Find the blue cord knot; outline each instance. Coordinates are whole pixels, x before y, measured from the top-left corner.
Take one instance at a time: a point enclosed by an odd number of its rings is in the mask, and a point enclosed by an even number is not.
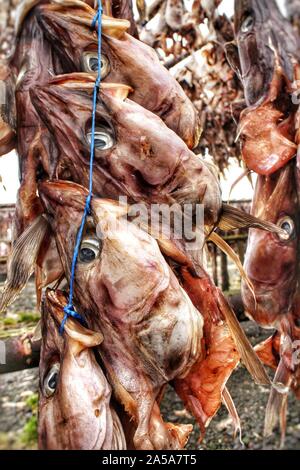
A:
[[[72,261],[70,280],[69,297],[68,305],[64,307],[64,317],[60,327],[60,334],[63,334],[65,324],[69,316],[79,320],[82,324],[86,324],[83,317],[75,311],[73,304],[75,274],[78,256],[87,216],[91,213],[91,206],[93,183],[93,165],[94,159],[95,139],[96,117],[97,98],[98,96],[101,80],[101,44],[102,22],[102,12],[103,14],[101,0],[98,0],[98,9],[92,21],[92,27],[95,28],[98,21],[98,26],[97,30],[98,36],[98,46],[97,50],[98,56],[98,72],[94,87],[93,97],[92,118],[91,140],[89,170],[89,193],[87,197],[80,227],[76,239]]]
[[[98,8],[97,12],[94,17],[92,21],[92,28],[95,28],[96,24],[98,20],[98,19],[100,15],[100,19],[103,13],[103,11],[101,3],[100,4]]]
[[[86,325],[86,323],[84,319],[80,314],[75,311],[74,306],[69,303],[67,306],[65,306],[63,310],[65,314],[62,322],[60,328],[60,334],[62,334],[64,330],[65,325],[68,318],[71,317],[77,319],[82,325]]]

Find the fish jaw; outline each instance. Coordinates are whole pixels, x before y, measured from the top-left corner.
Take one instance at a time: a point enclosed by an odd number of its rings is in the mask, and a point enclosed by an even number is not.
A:
[[[54,215],[58,206],[65,206],[65,204],[69,207],[73,207],[75,211],[80,212],[83,210],[85,200],[88,195],[88,190],[78,184],[65,181],[47,181],[39,183],[39,193],[42,198],[44,204],[46,209],[49,213]]]
[[[295,117],[296,109],[290,98],[291,84],[288,80],[281,67],[277,64],[266,96],[261,99],[257,105],[250,106],[249,108],[242,112],[239,127],[239,134],[242,138],[242,156],[248,168],[254,171],[258,174],[267,176],[274,173],[284,166],[297,155],[297,147],[295,143]],[[285,99],[281,103],[276,100],[283,95]]]

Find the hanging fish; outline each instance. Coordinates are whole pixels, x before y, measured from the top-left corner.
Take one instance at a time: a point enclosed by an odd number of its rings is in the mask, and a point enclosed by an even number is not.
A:
[[[270,9],[270,1],[246,0],[242,2],[236,2],[235,15],[235,35],[239,54],[240,72],[245,92],[246,102],[250,107],[242,112],[238,132],[238,136],[242,138],[242,156],[248,168],[262,175],[270,175],[282,167],[291,159],[295,157],[297,149],[295,142],[295,117],[297,108],[291,98],[292,84],[297,75],[295,64],[300,61],[299,50],[300,41],[289,22],[283,18],[274,0]]]
[[[197,146],[200,136],[200,124],[196,110],[177,81],[171,75],[160,62],[156,53],[152,48],[125,32],[131,24],[126,20],[104,17],[102,23],[101,77],[103,82],[116,83],[123,83],[133,88],[131,99],[161,117],[167,125],[179,135],[190,148]],[[36,10],[37,19],[55,52],[64,65],[64,72],[83,72],[92,73],[98,70],[97,46],[97,38],[91,26],[96,11],[83,2],[70,3],[53,1],[48,4],[42,4]]]
[[[298,387],[296,375],[298,370],[292,362],[293,352],[293,343],[299,336],[298,320],[299,312],[296,301],[299,287],[299,203],[297,191],[294,160],[270,177],[260,176],[256,186],[252,212],[264,220],[272,221],[286,232],[281,235],[264,232],[254,229],[250,230],[244,268],[252,284],[255,294],[255,301],[246,284],[242,284],[242,295],[247,315],[257,322],[261,326],[267,328],[275,328],[278,332],[267,341],[257,347],[258,354],[267,365],[276,366],[277,370],[274,380],[275,384],[270,397],[266,417],[266,434],[270,433],[281,415],[282,430],[284,439],[285,427],[286,399],[290,387]],[[282,391],[278,391],[277,383],[281,384]]]
[[[20,176],[20,186],[17,199],[14,229],[14,238],[20,235],[23,231],[43,210],[37,197],[37,185],[38,173],[49,173],[48,162],[45,153],[44,143],[51,141],[51,136],[41,121],[31,101],[29,93],[30,89],[37,84],[47,83],[52,76],[64,72],[58,59],[53,53],[51,45],[47,40],[43,31],[37,21],[33,8],[38,2],[24,2],[20,7],[17,17],[17,29],[16,46],[9,63],[9,67],[12,80],[12,91],[14,98],[15,115],[14,119],[15,145],[19,160]]]
[[[96,360],[93,349],[101,344],[103,339],[101,333],[91,331],[79,324],[76,320],[68,319],[65,325],[63,337],[58,331],[64,315],[63,308],[68,300],[62,291],[47,290],[42,307],[42,342],[39,373],[40,371],[39,422],[38,426],[39,440],[39,448],[45,450],[126,450],[126,442],[121,423],[111,404],[111,389],[104,374]]]
[[[155,240],[132,223],[121,219],[123,208],[111,201],[92,198],[92,216],[88,221],[79,252],[75,281],[75,297],[81,312],[92,330],[103,332],[104,339],[99,351],[116,397],[134,421],[135,427],[133,442],[136,449],[179,449],[184,446],[192,426],[165,424],[160,414],[157,400],[163,386],[177,376],[185,375],[200,355],[203,323],[202,317],[181,287],[162,256]],[[69,278],[75,239],[80,222],[87,192],[83,187],[69,182],[59,181],[40,183],[39,191],[50,221],[67,278]]]
[[[95,193],[104,197],[116,198],[120,195],[127,195],[131,202],[145,201],[155,203],[203,204],[205,224],[213,224],[217,221],[221,205],[220,187],[216,177],[203,160],[188,149],[184,142],[155,115],[127,98],[130,88],[123,85],[103,84],[97,109],[95,141],[94,186]],[[89,74],[70,74],[56,77],[45,86],[37,86],[30,91],[32,101],[39,115],[49,130],[52,137],[46,152],[50,160],[49,165],[53,170],[48,177],[73,180],[87,187],[91,134],[91,119],[92,105],[90,93],[93,86],[93,80]]]

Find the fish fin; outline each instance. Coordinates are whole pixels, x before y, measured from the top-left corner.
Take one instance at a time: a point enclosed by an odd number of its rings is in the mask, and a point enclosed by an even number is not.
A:
[[[120,420],[117,414],[112,406],[110,408],[113,424],[113,435],[112,439],[111,450],[126,450],[127,446],[123,428]]]
[[[271,435],[278,422],[280,421],[281,429],[281,444],[285,443],[284,442],[286,427],[286,414],[288,394],[292,379],[292,373],[287,367],[284,358],[282,358],[277,369],[272,386],[266,410],[264,428],[264,436],[267,437]]]
[[[200,429],[200,431],[199,444],[204,439],[206,432],[206,423],[208,426],[208,418],[202,407],[201,403],[199,399],[192,395],[189,395],[187,399],[188,405],[189,408],[192,414],[195,418],[196,419]]]
[[[54,237],[51,233],[47,233],[41,245],[37,259],[36,263],[35,274],[36,292],[37,300],[37,304],[40,308],[42,294],[42,290],[49,285],[55,283],[59,283],[64,276],[64,272],[56,245]]]
[[[232,261],[236,266],[243,280],[247,285],[249,289],[252,294],[256,305],[256,298],[254,288],[241,262],[239,257],[234,251],[226,242],[224,239],[215,232],[213,232],[209,235],[208,239],[210,240],[224,252]]]
[[[39,320],[34,329],[32,335],[32,342],[38,342],[42,340],[41,320]]]
[[[221,216],[218,223],[218,227],[222,230],[226,231],[244,228],[255,228],[263,230],[280,235],[286,237],[285,231],[275,224],[271,223],[272,222],[262,220],[252,215],[238,209],[230,205],[223,203],[222,208]]]
[[[41,306],[42,296],[42,282],[43,274],[42,270],[40,266],[36,266],[35,271],[35,287],[36,295],[37,307],[39,310]]]
[[[225,386],[223,391],[222,398],[223,401],[225,405],[232,420],[234,427],[234,437],[235,439],[238,434],[239,436],[239,441],[244,448],[244,444],[242,440],[242,432],[240,419],[233,400],[227,387]]]
[[[231,333],[242,361],[256,383],[263,385],[270,385],[271,383],[266,371],[265,370],[262,363],[256,354],[245,333],[237,319],[235,314],[219,289],[216,289],[216,298],[220,311],[223,315],[226,322]]]
[[[43,216],[39,216],[21,235],[16,241],[12,249],[8,262],[8,268],[7,279],[4,286],[0,303],[0,313],[4,311],[17,297],[26,285],[31,275],[34,271],[35,265],[41,245],[49,227],[48,223]]]
[[[283,449],[285,444],[286,433],[287,415],[287,395],[282,405],[280,413],[280,427],[281,431],[280,448]]]

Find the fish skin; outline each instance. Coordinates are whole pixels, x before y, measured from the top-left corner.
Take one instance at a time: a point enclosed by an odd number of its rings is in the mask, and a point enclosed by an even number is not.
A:
[[[109,235],[108,225],[109,215],[113,218],[115,202],[93,198],[92,203],[92,212],[93,222],[102,234],[101,254],[91,265],[77,264],[75,280],[75,299],[80,299],[80,310],[93,330],[102,332],[104,339],[99,351],[116,396],[135,423],[134,446],[138,449],[179,449],[185,443],[191,428],[172,425],[163,422],[156,401],[163,385],[181,374],[186,373],[199,356],[203,324],[201,315],[194,307],[163,258],[155,241],[147,234],[131,223],[124,225],[125,221],[120,220],[120,225]],[[58,248],[67,277],[69,272],[77,229],[80,223],[87,191],[74,183],[59,181],[40,183],[39,188],[40,195],[54,230]],[[94,236],[95,228],[91,228],[91,236]]]
[[[14,131],[7,127],[6,122],[1,122],[2,144],[3,151],[16,145],[20,163],[21,186],[18,194],[14,230],[14,238],[21,234],[24,229],[41,211],[40,201],[36,198],[36,184],[37,174],[48,177],[52,175],[53,170],[46,151],[50,151],[54,160],[58,150],[48,130],[40,119],[29,97],[29,90],[34,88],[37,84],[46,84],[52,76],[58,75],[70,70],[79,72],[82,68],[82,62],[72,57],[72,65],[68,64],[68,49],[70,45],[69,41],[61,54],[62,61],[57,55],[55,47],[63,42],[63,33],[58,42],[55,34],[52,43],[46,39],[50,32],[49,28],[43,30],[38,12],[47,6],[43,2],[25,2],[20,11],[20,25],[17,44],[9,65],[13,77],[19,77],[16,93],[16,107],[17,111],[16,124],[17,136],[14,141]],[[122,43],[116,39],[116,51],[125,42],[124,50],[136,65],[136,51],[140,51],[149,68],[153,68],[151,87],[156,97],[158,91],[161,98],[155,106],[157,112],[164,112],[167,120],[176,122],[176,126],[181,129],[190,145],[195,136],[199,134],[196,113],[192,105],[179,85],[161,65],[152,50],[128,34]],[[142,101],[146,99],[146,77],[141,68],[135,75],[134,83],[137,87],[136,99]],[[87,41],[94,51],[98,43],[90,28],[86,28]],[[121,63],[123,72],[119,75],[123,80],[128,80],[127,66]],[[109,52],[114,47],[108,44],[109,36],[103,36],[103,45]],[[61,9],[61,5],[48,4],[49,9],[54,7]],[[170,102],[173,108],[168,115],[166,108],[170,108]],[[127,46],[134,49],[130,56]],[[76,33],[82,28],[76,24]],[[80,50],[76,45],[75,52]],[[89,6],[90,12],[95,11]],[[112,72],[110,79],[115,77]],[[115,57],[111,61],[115,63]]]
[[[282,15],[277,5],[275,0],[235,0],[235,14],[234,19],[235,37],[239,53],[240,65],[241,69],[240,72],[244,88],[246,101],[248,106],[256,104],[264,96],[268,95],[273,77],[276,64],[276,57],[273,50],[277,51],[279,63],[290,81],[293,81],[293,63],[291,60],[291,56],[299,58],[299,39],[292,26]],[[245,20],[251,17],[253,21],[247,29],[245,26]]]
[[[204,223],[213,225],[217,222],[222,203],[220,189],[217,179],[201,157],[195,155],[174,132],[165,125],[161,119],[129,99],[121,100],[104,89],[100,93],[100,100],[97,107],[96,124],[102,122],[106,129],[114,135],[115,145],[110,149],[101,151],[96,148],[93,175],[94,194],[116,199],[121,195],[129,196],[129,202],[196,204],[204,204]],[[37,86],[30,92],[32,101],[53,137],[54,144],[58,151],[51,163],[52,172],[50,178],[70,179],[87,187],[89,175],[88,171],[90,148],[85,136],[89,125],[92,105],[90,94],[65,88],[63,80],[67,82],[68,76],[62,76],[62,83],[50,83],[46,86]],[[64,176],[64,169],[67,169],[68,175]],[[47,153],[53,155],[48,147]],[[48,112],[50,106],[52,113]]]
[[[299,110],[291,98],[292,84],[299,77],[299,37],[289,23],[283,18],[274,1],[236,0],[235,30],[241,68],[241,74],[248,108],[242,112],[239,127],[239,133],[243,140],[242,149],[243,158],[248,167],[258,173],[258,178],[252,208],[252,213],[264,220],[280,225],[286,216],[294,227],[292,235],[284,240],[277,235],[250,229],[244,267],[255,294],[255,300],[247,285],[242,281],[242,295],[247,315],[264,328],[274,328],[278,331],[269,339],[256,347],[257,354],[265,364],[276,369],[274,380],[266,410],[264,434],[269,436],[279,419],[281,427],[283,444],[286,427],[286,402],[289,389],[292,388],[296,395],[299,388],[299,369],[293,362],[293,343],[299,336],[297,325],[299,317],[299,198],[297,192],[297,176],[296,161],[298,138],[297,123]],[[246,31],[249,14],[253,19]]]
[[[125,436],[118,417],[111,405],[111,388],[99,365],[96,361],[92,347],[99,342],[98,335],[82,327],[75,320],[68,320],[62,337],[59,332],[59,326],[63,315],[63,307],[67,300],[64,292],[47,290],[43,301],[42,312],[42,342],[40,362],[40,387],[39,410],[39,449],[47,450],[126,450]],[[56,363],[59,367],[59,375],[54,394],[49,397],[45,391],[45,384],[49,373]],[[70,336],[70,327],[73,333],[74,337]]]
[[[130,86],[134,89],[131,99],[161,117],[169,127],[181,137],[190,148],[196,147],[201,134],[200,123],[196,110],[177,81],[171,75],[160,62],[155,51],[150,47],[127,33],[119,38],[108,35],[102,34],[102,54],[108,59],[109,67],[109,73],[102,76],[102,81],[113,83],[123,83]],[[65,73],[80,72],[92,72],[84,66],[84,54],[91,51],[97,59],[97,37],[88,25],[78,24],[77,17],[83,15],[89,16],[76,6],[73,13],[71,6],[66,10],[61,5],[46,4],[38,7],[36,11],[37,19],[44,32],[64,66]],[[93,15],[91,13],[88,22],[92,23]]]
[[[298,246],[299,232],[299,202],[296,188],[295,171],[295,163],[291,162],[282,169],[270,177],[259,176],[252,205],[252,214],[279,225],[283,217],[289,217],[294,222],[295,228],[293,236],[288,240],[281,240],[278,235],[250,228],[249,237],[244,266],[246,272],[253,285],[255,293],[255,300],[247,285],[242,282],[242,296],[246,311],[256,322],[262,326],[278,328],[282,317],[286,315],[291,311],[297,289],[299,254]]]
[[[28,14],[24,20],[22,29],[19,34],[14,53],[9,64],[11,75],[14,79],[16,118],[15,116],[16,148],[19,159],[19,167],[21,183],[18,193],[16,207],[16,213],[14,221],[14,238],[20,235],[27,225],[33,221],[42,211],[40,203],[36,195],[37,189],[37,173],[42,161],[43,169],[49,173],[48,162],[45,156],[43,141],[50,141],[49,133],[41,121],[30,99],[29,90],[37,84],[47,83],[50,77],[63,71],[58,59],[53,55],[51,47],[37,21],[33,9]],[[55,152],[54,147],[51,152]]]
[[[271,390],[266,410],[264,434],[270,436],[279,419],[281,427],[281,443],[284,442],[286,426],[287,397],[290,389],[299,397],[299,367],[293,361],[293,345],[300,337],[300,330],[297,326],[300,314],[299,299],[299,203],[296,180],[296,161],[295,159],[269,177],[259,176],[257,181],[253,203],[252,212],[264,220],[278,224],[287,217],[294,222],[294,231],[291,237],[286,240],[279,239],[278,235],[260,231],[256,229],[250,229],[244,267],[246,273],[252,284],[255,295],[255,300],[247,285],[242,281],[242,296],[246,314],[264,328],[276,328],[276,333],[266,341],[258,345],[255,349],[260,359],[268,366],[275,368],[274,384]],[[284,392],[277,389],[278,381],[285,388]]]
[[[291,98],[292,89],[291,85],[295,78],[295,63],[300,61],[299,51],[300,39],[296,34],[290,23],[281,14],[275,1],[242,0],[235,3],[235,37],[239,54],[240,70],[239,74],[243,83],[245,96],[248,107],[241,115],[238,133],[242,140],[242,156],[248,168],[261,175],[270,175],[278,170],[296,155],[297,148],[294,141],[295,135],[295,117],[297,108]],[[260,126],[263,121],[265,126]]]

